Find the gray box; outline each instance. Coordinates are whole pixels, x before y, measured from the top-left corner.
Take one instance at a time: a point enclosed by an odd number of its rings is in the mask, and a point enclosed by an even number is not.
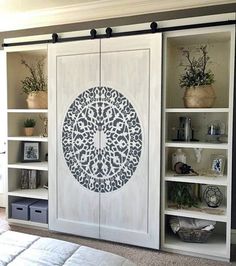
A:
[[[11,217],[15,219],[25,220],[29,220],[30,216],[29,215],[29,206],[37,201],[38,200],[32,199],[24,199],[22,200],[21,200],[11,203],[12,209],[12,213]]]
[[[30,206],[30,220],[34,222],[43,223],[48,223],[48,201],[46,200],[40,200],[35,203],[31,205]]]

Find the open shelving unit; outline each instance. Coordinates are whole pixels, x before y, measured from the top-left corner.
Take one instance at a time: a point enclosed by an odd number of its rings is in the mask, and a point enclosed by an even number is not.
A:
[[[219,143],[219,144],[203,142],[170,142],[166,142],[165,146],[167,147],[178,148],[197,148],[214,149],[222,149],[224,150],[228,148],[228,144],[226,143]]]
[[[44,142],[48,142],[48,138],[46,137],[30,136],[16,136],[14,137],[9,137],[7,138],[9,142],[10,141],[33,141]]]
[[[227,184],[227,177],[226,175],[214,177],[215,176],[208,176],[202,175],[194,176],[196,175],[191,176],[183,175],[175,175],[175,172],[171,171],[167,172],[164,178],[165,181],[178,182],[188,182],[194,184],[204,184],[211,185],[226,186]]]
[[[46,229],[48,228],[48,224],[39,223],[30,221],[19,220],[19,219],[8,218],[8,222],[11,224],[16,225],[21,225],[27,227],[40,227],[41,230],[43,228]]]
[[[162,249],[168,251],[172,252],[222,260],[230,260],[231,230],[231,185],[232,175],[231,171],[232,165],[232,120],[233,114],[234,44],[233,46],[235,36],[234,28],[230,26],[190,30],[167,33],[164,39],[164,69],[163,92],[163,110],[162,138],[163,140],[162,149],[162,230],[161,240]],[[209,67],[215,75],[215,81],[214,86],[217,98],[212,108],[185,108],[183,101],[184,90],[179,87],[179,78],[184,69],[179,66],[182,59],[181,48],[193,50],[201,45],[207,44],[208,52],[211,59],[212,63]],[[194,218],[216,222],[215,228],[207,243],[193,243],[183,242],[170,228],[169,221],[172,216],[181,217]],[[200,197],[198,207],[184,208],[179,208],[170,202],[170,196],[171,190],[167,190],[169,185],[175,182],[186,183],[196,186],[200,189]],[[199,173],[199,175],[184,175],[176,174],[172,169],[172,155],[179,147],[186,155],[186,163]],[[208,125],[215,120],[221,121],[225,125],[225,129],[228,139],[224,142],[211,142],[206,138]],[[223,195],[223,202],[216,210],[207,206],[202,195],[205,189],[209,185],[218,187]],[[194,138],[198,141],[178,141],[177,132],[179,125],[179,117],[190,117],[192,127],[194,131]],[[211,155],[220,155],[225,157],[225,169],[223,175],[212,175],[210,171],[212,162]],[[201,160],[197,161],[195,149],[201,149]]]
[[[8,195],[11,196],[23,197],[30,198],[41,199],[48,200],[48,196],[47,189],[43,188],[38,188],[36,189],[18,189],[11,191],[8,192]]]
[[[36,162],[22,163],[18,162],[20,163],[14,163],[8,164],[8,168],[19,169],[27,169],[31,170],[36,169],[34,170],[48,171],[48,162]]]
[[[186,209],[179,209],[168,207],[166,207],[165,211],[165,215],[170,215],[182,217],[196,218],[199,219],[212,220],[222,222],[227,222],[226,209],[226,207],[221,207],[220,209],[222,212],[222,214],[212,214],[207,212],[209,211],[210,213],[210,209],[203,205],[202,207],[200,204],[199,208],[194,208],[194,207]]]
[[[43,136],[43,118],[48,117],[48,109],[28,109],[26,101],[26,95],[21,92],[21,82],[29,73],[21,63],[21,59],[25,59],[29,64],[33,64],[37,59],[46,58],[47,60],[47,45],[31,45],[33,46],[17,47],[12,47],[6,48],[7,72],[7,109],[8,129],[7,144],[8,161],[7,170],[8,174],[7,181],[7,215],[9,223],[27,226],[33,226],[45,228],[48,228],[48,224],[37,223],[30,221],[26,221],[12,218],[11,213],[11,203],[27,198],[41,200],[48,200],[48,190],[42,186],[48,183],[48,163],[45,159],[45,156],[48,151],[48,138]],[[40,162],[23,162],[23,142],[40,142]],[[30,171],[31,170],[36,170],[40,175],[40,185],[35,189],[21,189],[21,180],[22,170]],[[23,129],[23,124],[26,118],[31,118],[36,120],[36,124],[33,136],[25,136]],[[45,59],[44,71],[47,77],[47,63]]]
[[[216,234],[212,236],[211,237],[207,243],[189,243],[181,241],[176,235],[174,235],[170,232],[171,233],[166,233],[165,244],[165,249],[169,251],[176,252],[178,249],[179,253],[191,255],[191,254],[196,256],[197,254],[195,253],[201,254],[201,256],[209,257],[214,257],[219,258],[224,257],[227,252],[225,241],[226,241],[224,235],[216,235]],[[210,245],[210,250],[209,248]]]
[[[48,110],[46,109],[25,109],[19,108],[17,109],[8,109],[7,112],[10,113],[30,113],[28,114],[35,113],[48,113]]]
[[[167,113],[186,113],[184,112],[191,113],[227,113],[229,112],[229,108],[199,108],[201,109],[195,108],[188,108],[186,111],[186,108],[166,108],[165,111]]]

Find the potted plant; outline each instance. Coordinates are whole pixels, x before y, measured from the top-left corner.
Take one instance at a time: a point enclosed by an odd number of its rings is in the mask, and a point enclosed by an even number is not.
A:
[[[182,54],[186,60],[186,64],[181,64],[184,68],[185,72],[181,76],[179,82],[181,88],[185,88],[185,92],[183,98],[185,107],[196,108],[204,108],[213,107],[216,97],[215,91],[212,85],[214,82],[214,75],[211,70],[207,68],[208,62],[209,64],[210,57],[208,56],[207,45],[203,45],[205,46],[200,46],[197,50],[200,56],[197,58],[194,56],[191,57],[189,50],[182,48]]]
[[[34,129],[36,122],[35,120],[31,118],[27,118],[24,122],[25,135],[28,136],[32,136],[34,131]]]
[[[22,59],[21,62],[29,72],[31,74],[28,76],[23,80],[21,80],[22,86],[22,90],[27,96],[27,100],[28,108],[32,109],[36,109],[47,108],[48,101],[47,100],[47,83],[46,78],[44,75],[43,69],[44,65],[44,59],[39,60],[33,65],[28,64],[25,60]]]
[[[187,183],[176,182],[169,184],[169,200],[170,200],[172,204],[176,205],[177,208],[188,207],[193,207],[191,206],[198,207],[198,202],[194,194],[192,185]]]

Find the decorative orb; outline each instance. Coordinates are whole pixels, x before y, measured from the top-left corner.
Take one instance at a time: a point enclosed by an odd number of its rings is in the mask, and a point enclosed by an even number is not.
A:
[[[212,208],[216,208],[220,206],[223,200],[223,195],[219,188],[216,186],[207,186],[204,192],[203,197],[208,206]]]

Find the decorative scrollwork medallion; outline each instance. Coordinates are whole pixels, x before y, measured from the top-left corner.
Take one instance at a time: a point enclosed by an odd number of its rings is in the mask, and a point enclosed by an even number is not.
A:
[[[122,187],[131,178],[135,171],[140,160],[142,148],[142,133],[139,119],[131,103],[119,92],[109,87],[95,87],[87,90],[78,96],[70,106],[66,114],[63,125],[62,138],[62,145],[65,160],[70,171],[80,184],[92,191],[104,193],[114,191]]]

